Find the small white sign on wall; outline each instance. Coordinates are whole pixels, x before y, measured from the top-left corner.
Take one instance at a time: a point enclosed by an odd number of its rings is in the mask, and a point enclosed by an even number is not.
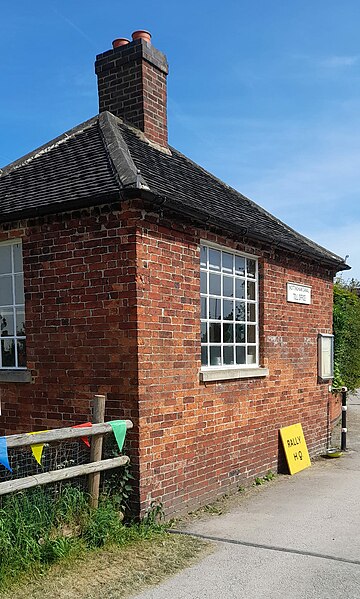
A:
[[[296,303],[305,304],[311,304],[311,287],[309,286],[301,285],[296,283],[292,283],[288,282],[287,285],[287,301]]]

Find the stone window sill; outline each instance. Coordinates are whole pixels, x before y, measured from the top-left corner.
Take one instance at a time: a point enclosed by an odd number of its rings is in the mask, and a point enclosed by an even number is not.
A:
[[[0,369],[0,383],[7,383],[11,382],[18,383],[30,383],[32,379],[31,372],[30,370],[24,370]]]
[[[259,368],[224,368],[204,370],[200,370],[200,381],[203,382],[213,381],[230,380],[246,378],[255,378],[268,376],[269,372],[268,368],[257,367]]]

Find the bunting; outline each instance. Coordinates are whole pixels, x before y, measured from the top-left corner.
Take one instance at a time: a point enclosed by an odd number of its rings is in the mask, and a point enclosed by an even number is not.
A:
[[[44,445],[46,444],[42,443],[41,444],[37,444],[31,445],[32,454],[39,465],[42,466],[41,462]],[[29,435],[35,435],[41,433],[48,432],[48,430],[43,430],[45,431],[39,431],[27,433]]]
[[[71,428],[81,428],[92,427],[92,423],[90,422],[85,422],[87,423],[77,424],[79,425],[75,425]],[[86,436],[84,436],[80,438],[88,447],[90,447],[90,443],[88,437]]]
[[[108,423],[112,429],[120,452],[122,452],[126,434],[127,428],[125,420],[115,420]],[[12,469],[9,462],[7,443],[6,437],[0,437],[0,463],[8,470],[12,473]],[[41,466],[42,456],[45,443],[35,443],[30,446],[34,457],[37,463]],[[92,427],[92,422],[89,422],[84,423],[72,426],[71,428],[87,428]],[[81,439],[89,448],[90,446],[89,437],[85,435]],[[29,432],[28,435],[33,435],[48,432],[48,430],[41,431]]]
[[[6,437],[0,437],[0,463],[8,470],[12,473],[12,469],[10,466],[8,457],[8,453]]]
[[[126,426],[126,421],[124,420],[116,420],[108,423],[111,427],[114,433],[115,438],[117,442],[120,452],[122,451],[126,434],[127,427]]]

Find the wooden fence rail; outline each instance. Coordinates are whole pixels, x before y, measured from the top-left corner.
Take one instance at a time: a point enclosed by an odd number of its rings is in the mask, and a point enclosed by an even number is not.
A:
[[[0,483],[0,496],[13,492],[60,481],[67,480],[83,475],[107,470],[122,466],[129,462],[129,458],[126,456],[120,456],[118,457],[90,463],[47,472],[22,478],[6,481]]]
[[[47,443],[66,440],[71,440],[83,437],[90,437],[96,435],[108,433],[112,431],[111,425],[108,423],[100,423],[84,428],[73,428],[69,427],[60,429],[55,429],[45,432],[41,432],[35,435],[37,436],[26,434],[17,434],[6,437],[8,448],[16,448],[30,446],[36,444]],[[127,429],[134,427],[131,421],[127,420],[126,423]]]
[[[75,440],[82,437],[92,437],[89,463],[60,469],[11,480],[0,482],[0,496],[13,492],[73,478],[84,475],[89,475],[89,485],[90,505],[96,508],[98,504],[100,479],[100,472],[122,466],[128,463],[130,458],[123,456],[102,460],[102,448],[103,436],[113,430],[110,423],[104,423],[106,397],[102,395],[95,395],[93,405],[93,424],[87,427],[76,428],[70,427],[39,432],[35,436],[31,434],[18,434],[7,436],[6,440],[8,449],[27,447],[32,445],[43,444],[68,440]],[[130,429],[134,426],[130,420],[126,420],[126,428]]]

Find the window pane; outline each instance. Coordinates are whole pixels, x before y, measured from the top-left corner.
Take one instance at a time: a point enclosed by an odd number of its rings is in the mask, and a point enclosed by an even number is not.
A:
[[[247,363],[250,364],[255,364],[256,362],[256,347],[248,347],[247,350]]]
[[[14,336],[14,317],[13,310],[5,309],[0,309],[0,335],[3,337]]]
[[[12,276],[1,276],[0,279],[0,305],[4,306],[7,305],[11,305],[13,304],[12,281]]]
[[[24,310],[20,308],[16,308],[16,334],[19,336],[25,336],[25,315]]]
[[[24,291],[23,276],[22,274],[18,274],[14,276],[15,280],[15,303],[18,304],[23,304],[25,300],[24,299]]]
[[[224,272],[231,273],[233,272],[233,255],[225,252],[223,252],[222,257],[222,269]]]
[[[238,298],[244,299],[245,297],[245,281],[240,279],[236,279],[235,282],[235,296]]]
[[[247,343],[255,343],[256,341],[256,327],[252,325],[248,325],[247,328]]]
[[[207,318],[207,298],[201,297],[201,318],[203,319]]]
[[[23,272],[23,268],[22,249],[22,245],[20,244],[14,244],[13,247],[14,268],[14,272]]]
[[[2,367],[15,367],[15,343],[13,339],[6,339],[1,341],[1,351],[2,363]]]
[[[235,302],[235,320],[238,321],[245,321],[245,302]]]
[[[247,299],[251,300],[255,300],[255,282],[249,281],[247,283]]]
[[[221,252],[217,250],[211,249],[209,249],[209,268],[212,270],[216,270],[220,271],[221,257]]]
[[[225,364],[229,365],[234,364],[234,348],[233,346],[229,347],[228,346],[224,346],[224,364]]]
[[[211,273],[209,276],[209,293],[213,295],[220,295],[221,293],[221,275],[213,274]]]
[[[209,300],[209,318],[212,319],[220,320],[221,318],[221,299],[217,299],[211,298]]]
[[[205,366],[209,365],[208,364],[208,349],[206,346],[202,346],[201,349],[201,364]]]
[[[18,361],[18,366],[21,367],[26,367],[26,343],[24,339],[22,340],[17,340]]]
[[[256,263],[254,260],[248,259],[247,260],[247,276],[253,278],[255,278],[256,274]]]
[[[236,349],[236,363],[239,364],[244,364],[246,363],[245,356],[245,348],[240,346],[237,346]]]
[[[203,246],[202,246],[200,250],[200,262],[202,267],[206,268],[207,266],[207,248]]]
[[[0,274],[7,274],[12,272],[11,257],[11,245],[3,245],[1,246],[0,247]]]
[[[240,256],[235,256],[235,270],[236,274],[243,276],[245,275],[245,258]]]
[[[200,276],[200,289],[201,293],[207,293],[207,273],[203,271],[201,271]]]
[[[233,323],[230,324],[223,324],[223,343],[233,343],[234,339]]]
[[[257,305],[248,303],[247,306],[247,320],[250,322],[255,322],[256,320],[256,306]]]
[[[209,326],[209,338],[210,342],[215,343],[220,343],[221,341],[221,324],[215,323],[210,323]]]
[[[220,366],[221,364],[221,347],[219,346],[214,346],[210,347],[210,365],[216,366]]]
[[[223,300],[223,320],[234,320],[234,302],[232,301],[227,300]]]
[[[207,341],[207,323],[201,323],[201,341],[202,343],[206,343]]]
[[[233,297],[233,281],[234,281],[232,277],[225,277],[227,276],[223,277],[223,296],[228,297]]]
[[[245,343],[245,326],[244,324],[240,324],[240,325],[237,324],[235,325],[236,329],[236,342],[239,343]]]

